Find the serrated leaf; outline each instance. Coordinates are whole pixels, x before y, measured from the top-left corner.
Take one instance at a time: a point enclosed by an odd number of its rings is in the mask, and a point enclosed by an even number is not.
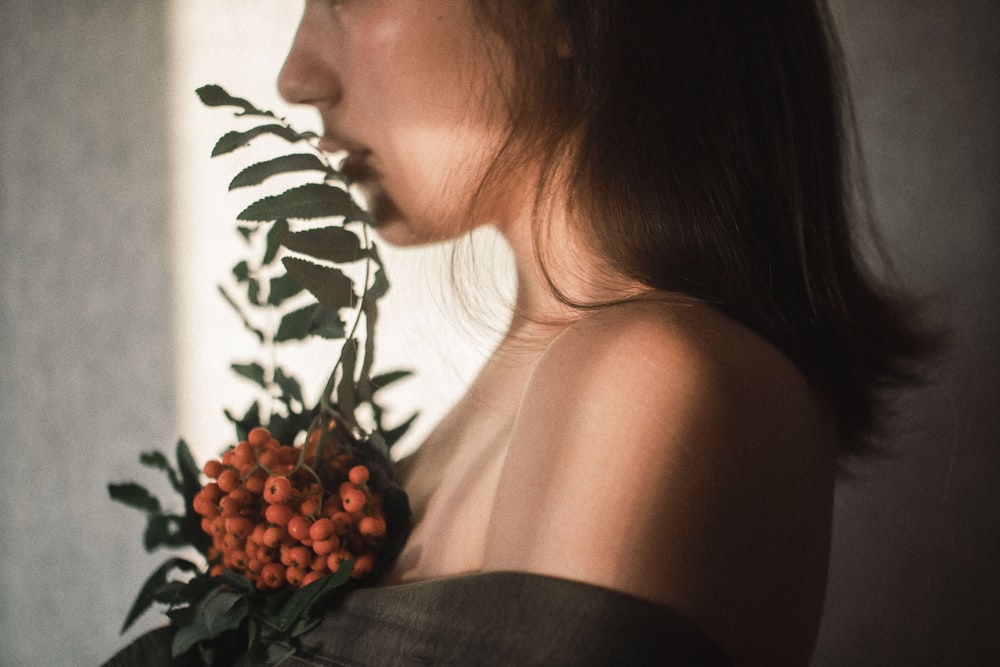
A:
[[[291,276],[286,273],[276,278],[271,279],[270,284],[268,300],[268,305],[279,306],[287,300],[303,291],[302,285]]]
[[[256,228],[247,226],[238,226],[237,230],[242,237],[243,237],[245,241],[250,242],[252,234],[256,231]]]
[[[229,190],[258,185],[273,176],[286,173],[309,171],[320,171],[324,173],[330,173],[329,167],[314,154],[302,153],[282,156],[252,165],[242,170],[230,183]]]
[[[146,488],[140,485],[132,482],[117,484],[108,484],[108,491],[112,499],[149,514],[153,514],[160,511],[160,503],[158,499],[150,494]]]
[[[364,249],[358,236],[353,232],[342,227],[330,226],[286,234],[282,239],[283,245],[290,250],[322,260],[338,263],[349,263],[362,259],[368,255],[368,251]]]
[[[281,247],[283,237],[288,234],[289,230],[288,220],[280,219],[273,224],[266,237],[266,247],[264,256],[262,261],[264,265],[270,264],[276,257]]]
[[[239,108],[243,112],[239,115],[255,115],[271,117],[276,117],[273,112],[259,109],[247,100],[243,98],[236,97],[231,95],[220,86],[216,84],[210,84],[197,88],[196,93],[203,104],[209,107],[221,107],[230,106]]]
[[[286,257],[281,260],[288,273],[306,289],[310,291],[320,303],[335,309],[355,306],[354,282],[339,269],[320,265],[297,258],[291,257]]]
[[[164,454],[158,451],[141,452],[140,459],[141,464],[164,472],[167,476],[172,487],[177,491],[182,493],[182,488],[180,480],[177,473],[171,465]]]
[[[271,123],[242,131],[230,131],[223,135],[216,143],[211,154],[214,157],[230,153],[249,144],[258,137],[268,135],[279,137],[291,143],[303,140],[303,136],[296,131],[284,125]]]
[[[127,615],[120,632],[125,633],[138,618],[155,602],[158,591],[168,583],[168,575],[175,570],[194,572],[199,568],[193,563],[183,558],[171,558],[166,561],[147,578]]]
[[[262,388],[266,388],[267,384],[265,380],[265,369],[258,363],[254,362],[247,364],[231,364],[231,369],[239,375],[250,380]]]
[[[344,216],[349,219],[358,219],[365,215],[347,192],[343,189],[323,183],[311,183],[292,188],[280,194],[263,198],[251,204],[238,215],[239,220],[255,222],[264,222],[282,219],[311,219],[340,216]]]

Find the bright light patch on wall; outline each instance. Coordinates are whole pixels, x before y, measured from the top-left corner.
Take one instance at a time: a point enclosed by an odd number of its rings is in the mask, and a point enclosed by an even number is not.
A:
[[[230,443],[234,430],[222,411],[225,407],[240,414],[255,397],[253,387],[230,372],[228,364],[257,358],[256,339],[248,333],[217,291],[220,284],[233,284],[230,269],[242,256],[243,242],[234,229],[236,214],[262,192],[226,192],[230,179],[245,165],[278,154],[251,147],[217,159],[208,157],[217,138],[236,125],[228,111],[203,107],[193,91],[210,82],[285,116],[299,128],[320,130],[318,116],[313,110],[288,108],[278,97],[275,81],[301,15],[302,3],[278,0],[170,0],[171,99],[173,195],[172,248],[175,284],[177,414],[179,431],[203,461]],[[450,277],[450,247],[398,251],[380,246],[392,287],[384,302],[379,331],[377,370],[414,368],[417,377],[403,382],[388,395],[389,416],[400,421],[418,409],[422,416],[400,449],[411,449],[424,436],[472,378],[494,343],[503,318],[483,318],[484,312],[467,313],[454,303]],[[295,350],[281,362],[300,376],[315,398],[334,362],[338,347],[320,340]],[[510,281],[506,255],[486,239],[486,252],[501,263],[476,272],[480,277],[502,275],[501,285]]]

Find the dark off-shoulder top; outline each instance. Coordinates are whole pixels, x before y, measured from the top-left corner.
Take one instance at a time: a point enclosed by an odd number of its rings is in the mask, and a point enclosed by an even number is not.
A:
[[[298,652],[281,664],[291,667],[369,667],[426,665],[540,667],[575,666],[730,665],[723,651],[697,628],[670,611],[642,599],[582,583],[525,573],[484,573],[399,585],[353,590],[327,612],[319,626],[299,638]],[[111,659],[104,667],[177,667],[198,664],[170,658],[171,628],[164,628],[142,636]]]

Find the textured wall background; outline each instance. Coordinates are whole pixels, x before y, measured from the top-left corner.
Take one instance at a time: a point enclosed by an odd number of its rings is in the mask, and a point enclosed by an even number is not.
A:
[[[97,664],[123,643],[116,630],[139,581],[160,561],[137,550],[141,517],[108,502],[103,487],[108,480],[147,476],[135,461],[139,450],[170,444],[176,435],[170,234],[170,193],[165,2],[89,0],[55,4],[0,0],[0,428],[3,463],[0,467],[0,646],[5,666]],[[931,385],[906,399],[903,432],[891,442],[892,458],[843,483],[839,492],[827,611],[815,665],[960,665],[1000,663],[1000,455],[1000,316],[998,312],[1000,183],[1000,61],[995,35],[1000,27],[1000,6],[989,0],[832,0],[842,30],[879,218],[904,280],[935,297],[934,314],[953,326],[953,345]],[[261,73],[261,87],[271,90],[274,72]]]
[[[164,117],[166,59],[162,3],[101,0],[43,3],[10,0],[0,3],[0,401],[0,526],[0,663],[13,666],[94,665],[110,656],[131,593],[160,559],[147,558],[135,548],[143,525],[138,512],[120,511],[107,502],[106,481],[138,475],[137,451],[175,439],[171,284],[168,227],[170,178]]]

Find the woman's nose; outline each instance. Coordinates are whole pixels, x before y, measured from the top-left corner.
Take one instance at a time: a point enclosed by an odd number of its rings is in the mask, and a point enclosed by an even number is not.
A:
[[[322,19],[309,10],[309,6],[315,3],[307,3],[307,8],[300,23],[288,55],[278,78],[278,91],[288,103],[299,104],[328,105],[337,101],[340,95],[340,86],[331,63],[330,48],[336,46],[336,40],[331,38],[323,24]]]

